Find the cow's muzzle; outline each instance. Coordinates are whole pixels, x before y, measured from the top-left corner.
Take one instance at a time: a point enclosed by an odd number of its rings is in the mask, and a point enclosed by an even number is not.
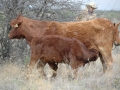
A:
[[[13,37],[9,34],[8,33],[8,38],[12,39]]]

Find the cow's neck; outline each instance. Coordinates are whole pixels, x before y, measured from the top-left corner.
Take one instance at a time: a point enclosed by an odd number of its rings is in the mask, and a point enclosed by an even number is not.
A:
[[[31,45],[31,42],[33,38],[32,32],[27,28],[27,25],[24,32],[22,32],[25,37],[26,40],[29,45]]]
[[[45,25],[47,25],[44,23],[44,25],[42,25],[42,23],[41,22],[35,21],[34,22],[32,21],[31,22],[29,21],[29,23],[26,24],[25,25],[26,28],[25,29],[24,35],[29,45],[30,45],[33,38],[35,38],[35,37],[42,37],[44,34],[45,33],[46,29]],[[44,26],[44,27],[43,26]]]
[[[29,35],[25,35],[25,38],[28,44],[31,45],[31,42],[33,38],[32,36],[28,34]]]
[[[39,37],[39,38],[45,35],[46,29],[48,29],[49,25],[50,27],[51,22],[46,21],[48,22],[44,21],[39,21],[25,18],[23,19],[24,21],[24,27],[26,28],[25,31],[25,37],[28,43],[30,44],[33,38],[35,37]]]

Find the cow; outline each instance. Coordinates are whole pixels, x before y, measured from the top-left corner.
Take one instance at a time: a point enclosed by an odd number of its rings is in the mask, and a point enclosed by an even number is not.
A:
[[[99,52],[97,50],[93,49],[88,50],[81,41],[75,38],[69,38],[58,35],[46,35],[40,38],[37,37],[32,39],[31,44],[31,55],[30,66],[34,66],[36,62],[40,59],[41,61],[45,63],[44,66],[47,62],[51,68],[56,72],[58,68],[58,63],[65,63],[70,65],[73,70],[74,68],[74,73],[75,75],[73,76],[76,76],[77,68],[81,66],[83,66],[87,63],[91,62],[92,61],[96,61],[99,55]],[[53,76],[56,76],[54,72]]]
[[[13,39],[15,38],[19,39],[24,38],[26,39],[29,45],[31,45],[31,42],[34,37],[41,37],[45,35],[61,35],[65,37],[74,38],[72,37],[76,38],[82,42],[89,50],[93,48],[98,51],[100,52],[99,56],[102,63],[103,68],[103,72],[108,71],[112,69],[113,59],[111,53],[111,52],[113,45],[120,45],[119,34],[118,28],[118,24],[116,25],[114,24],[109,20],[105,18],[99,18],[87,21],[85,21],[79,22],[81,21],[75,22],[66,22],[48,21],[43,21],[33,20],[25,17],[21,15],[18,16],[18,17],[10,22],[10,26],[12,26],[12,29],[8,35],[9,38]],[[39,63],[38,66],[42,68],[42,63]]]

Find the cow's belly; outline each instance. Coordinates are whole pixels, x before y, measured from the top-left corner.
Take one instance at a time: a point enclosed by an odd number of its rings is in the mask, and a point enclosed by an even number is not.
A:
[[[86,47],[87,48],[90,50],[90,49],[94,49],[98,50],[98,48],[95,43],[95,42],[92,41],[94,40],[86,39],[82,39],[80,40]]]

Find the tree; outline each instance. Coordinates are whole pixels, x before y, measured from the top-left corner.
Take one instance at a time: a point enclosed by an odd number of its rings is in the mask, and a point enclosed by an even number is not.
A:
[[[4,17],[3,22],[1,22],[2,25],[0,35],[1,33],[0,40],[1,42],[0,43],[1,47],[0,51],[1,49],[0,54],[1,58],[4,59],[7,57],[10,57],[10,50],[11,46],[10,41],[8,38],[8,36],[7,36],[11,28],[9,24],[10,21],[18,15],[18,13],[22,13],[23,7],[24,6],[20,7],[22,4],[23,6],[25,2],[25,0],[24,1],[24,2],[20,2],[20,0],[2,0],[0,1],[2,4],[3,11],[1,12],[3,12],[2,15]]]
[[[9,25],[9,23],[12,19],[16,18],[19,14],[23,14],[22,15],[32,19],[43,20],[47,20],[64,21],[70,21],[74,20],[77,14],[75,13],[78,13],[79,9],[81,9],[80,6],[82,2],[74,2],[70,0],[0,0],[0,2],[2,5],[2,14],[0,14],[2,17],[1,28],[0,28],[1,30],[0,35],[1,33],[0,40],[0,55],[2,59],[5,59],[7,57],[13,56],[19,52],[17,58],[20,57],[21,59],[21,56],[29,54],[29,48],[26,43],[25,40],[17,40],[17,42],[14,40],[9,40],[8,35],[9,32],[11,28]],[[27,49],[25,48],[28,47]],[[17,53],[14,53],[15,52]],[[24,52],[26,53],[23,53]]]

